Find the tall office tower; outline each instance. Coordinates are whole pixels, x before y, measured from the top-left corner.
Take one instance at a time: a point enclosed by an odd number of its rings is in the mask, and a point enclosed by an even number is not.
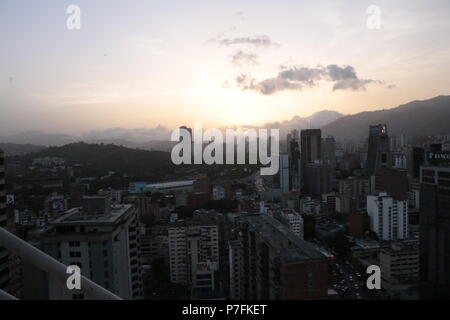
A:
[[[240,218],[238,222],[239,226],[239,237],[242,247],[242,265],[235,270],[240,270],[241,292],[240,299],[261,299],[266,300],[289,299],[326,299],[328,286],[328,260],[309,243],[301,239],[280,222],[268,215],[247,215]]]
[[[327,138],[322,139],[322,157],[323,161],[330,164],[333,169],[336,167],[336,143],[334,137],[330,136],[326,137]]]
[[[300,190],[300,167],[301,163],[300,158],[300,147],[299,142],[298,131],[293,130],[292,134],[288,134],[287,143],[288,147],[289,165],[289,181],[291,190]]]
[[[135,207],[129,204],[115,205],[110,205],[109,199],[104,197],[83,197],[83,207],[70,209],[51,223],[51,228],[46,232],[41,241],[42,250],[56,259],[67,265],[79,265],[82,274],[106,289],[125,299],[139,299],[143,297],[140,261],[140,249],[138,237],[138,221]],[[76,291],[68,291],[65,286],[55,281],[49,281],[58,285],[51,285],[48,289],[48,299],[84,299],[83,295]]]
[[[170,270],[170,279],[172,283],[177,283],[191,286],[195,292],[197,297],[206,298],[217,292],[218,288],[219,254],[219,237],[217,224],[211,219],[207,217],[195,216],[193,218],[183,221],[175,222],[170,225],[168,230],[169,246]]]
[[[315,162],[321,159],[321,129],[307,129],[301,131],[301,170],[300,174],[301,178],[301,186],[304,187],[307,174],[307,165]],[[305,190],[307,192],[309,191]]]
[[[280,185],[281,193],[288,193],[290,190],[290,173],[289,160],[289,156],[286,154],[281,154],[280,157],[280,167],[279,171]]]
[[[419,179],[420,177],[420,167],[425,164],[425,149],[421,147],[413,147],[412,152],[412,163],[413,161],[412,169],[413,177]]]
[[[6,198],[5,191],[5,176],[4,155],[2,150],[0,150],[0,228],[6,228],[7,224]],[[5,289],[9,282],[9,263],[8,252],[4,248],[0,247],[0,289]]]
[[[235,238],[230,240],[228,244],[229,246],[228,251],[229,249],[229,277],[230,277],[229,281],[230,299],[232,300],[236,300],[241,298],[243,289],[243,282],[241,278],[242,270],[241,271],[242,263],[242,243],[237,239]]]
[[[373,175],[376,170],[383,167],[388,168],[392,167],[391,150],[390,152],[389,137],[387,131],[387,126],[384,124],[380,124],[378,125],[370,126],[366,167],[366,172],[368,176]]]
[[[429,167],[423,166],[421,169],[420,182],[421,180],[420,203],[420,276],[422,285],[421,292],[421,298],[428,299],[450,299],[450,187],[450,167]]]
[[[304,186],[303,193],[309,194],[313,196],[320,196],[331,191],[332,185],[331,186],[332,174],[333,170],[329,164],[318,161],[315,163],[310,163],[306,165],[306,173],[304,176]]]
[[[312,163],[316,161],[321,159],[321,129],[307,129],[301,131],[301,151],[302,165],[306,165],[308,163]]]
[[[379,240],[389,241],[408,238],[408,204],[407,200],[397,200],[385,193],[381,192],[377,196],[371,195],[367,196],[367,212],[370,218],[370,224],[371,230],[377,233]]]

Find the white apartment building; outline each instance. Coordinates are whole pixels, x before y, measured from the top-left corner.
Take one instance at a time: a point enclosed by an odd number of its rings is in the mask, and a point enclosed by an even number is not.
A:
[[[367,196],[367,211],[370,218],[370,222],[371,230],[377,233],[380,240],[391,241],[391,240],[404,239],[408,238],[408,201],[396,200],[382,191],[378,196],[372,195]]]
[[[219,243],[218,226],[209,222],[195,217],[190,220],[177,222],[168,228],[170,277],[171,282],[189,285],[193,288],[200,288],[206,291],[215,291],[215,274],[218,270],[219,258]]]
[[[106,289],[125,299],[141,299],[143,295],[140,262],[140,249],[138,235],[139,231],[136,208],[132,205],[111,205],[106,197],[84,197],[83,202],[83,207],[70,209],[63,215],[51,223],[51,227],[45,234],[41,242],[42,250],[66,265],[76,265],[80,267],[82,274]],[[48,294],[48,299],[84,299],[83,295],[78,292],[67,290],[60,285],[49,287]]]
[[[283,218],[286,222],[288,226],[291,231],[302,239],[304,239],[304,223],[303,219],[301,215],[295,211],[291,210],[282,210],[281,214],[282,220]]]

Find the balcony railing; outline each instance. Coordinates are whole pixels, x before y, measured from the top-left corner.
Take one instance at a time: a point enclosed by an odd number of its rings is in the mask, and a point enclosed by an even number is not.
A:
[[[45,272],[50,276],[52,276],[47,278],[54,278],[61,283],[61,286],[65,286],[69,274],[67,274],[67,266],[48,255],[4,229],[0,227],[0,247],[4,247],[9,251],[19,256],[39,269]],[[86,299],[101,300],[121,300],[121,298],[95,283],[89,279],[82,275],[81,276],[81,292],[85,295]],[[16,298],[0,290],[0,300],[5,299],[14,299]]]

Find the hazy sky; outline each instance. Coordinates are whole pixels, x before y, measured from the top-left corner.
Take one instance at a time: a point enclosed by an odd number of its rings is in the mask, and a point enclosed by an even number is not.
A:
[[[265,1],[212,1],[89,0],[53,1],[0,0],[0,136],[27,130],[39,130],[45,132],[78,133],[89,130],[115,127],[134,128],[154,127],[159,124],[173,127],[199,120],[210,126],[248,125],[289,119],[296,115],[307,116],[318,110],[332,109],[346,114],[391,107],[414,100],[450,93],[450,0],[355,1]],[[78,5],[81,10],[81,30],[68,30],[66,9],[69,5]],[[381,29],[370,29],[367,25],[369,5],[377,5],[381,11]]]

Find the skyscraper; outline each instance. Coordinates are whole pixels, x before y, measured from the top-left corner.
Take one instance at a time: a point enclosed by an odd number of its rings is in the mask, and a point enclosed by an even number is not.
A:
[[[289,160],[289,181],[291,190],[300,190],[300,167],[301,163],[300,158],[300,149],[298,131],[293,129],[293,133],[287,135],[287,149]]]
[[[328,136],[322,140],[322,157],[323,161],[330,164],[333,170],[336,166],[336,145],[335,140],[333,136]]]
[[[450,167],[425,167],[424,165],[421,169],[420,182],[421,180],[420,203],[420,262],[421,298],[446,299],[450,299],[450,188]]]
[[[307,165],[313,163],[321,159],[321,129],[307,129],[301,131],[301,181],[302,188],[306,186],[305,179],[307,179]],[[304,190],[307,192],[309,190]]]
[[[381,124],[377,125],[370,126],[369,132],[368,151],[367,153],[366,170],[367,175],[369,176],[373,175],[376,170],[383,167],[386,168],[390,168],[392,165],[392,161],[389,141],[389,137],[387,132],[387,128],[386,124]]]
[[[306,165],[308,163],[312,163],[316,160],[321,159],[321,129],[307,129],[301,131],[301,151],[302,165]]]

